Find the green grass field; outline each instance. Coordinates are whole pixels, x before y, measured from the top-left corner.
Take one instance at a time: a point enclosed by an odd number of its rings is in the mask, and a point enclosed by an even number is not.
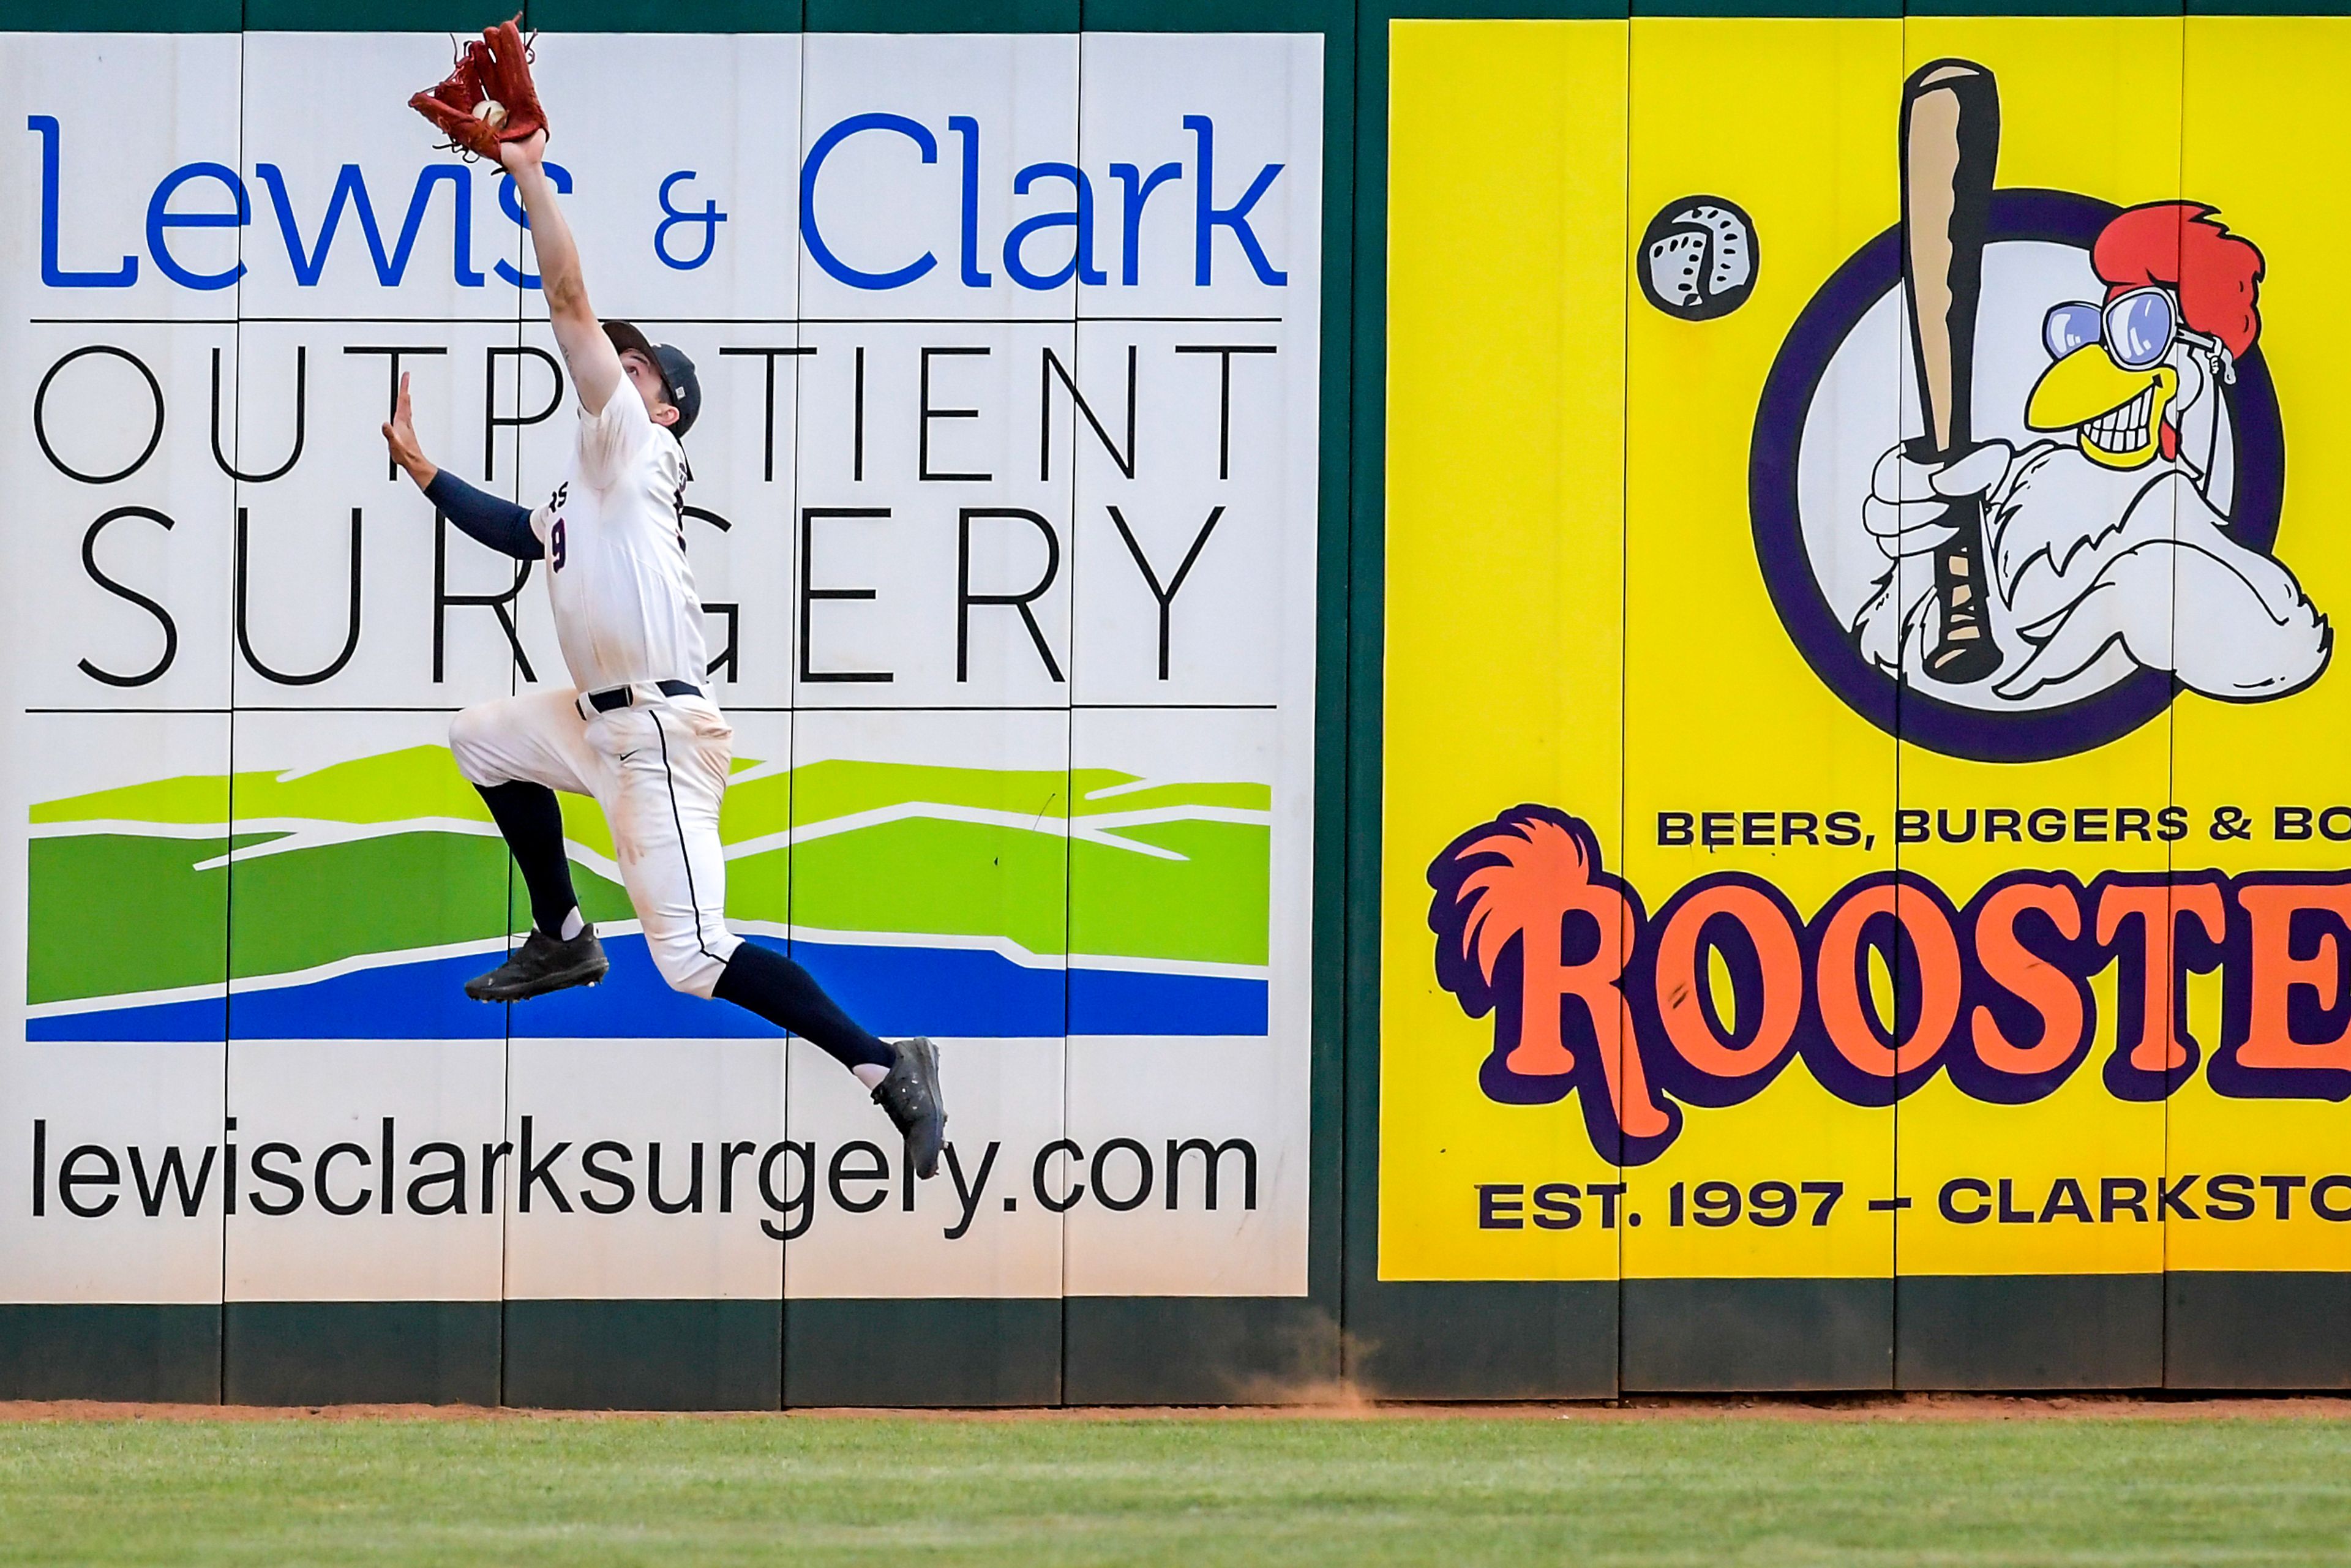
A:
[[[2316,1419],[2124,1418],[1992,1420],[1611,1419],[1541,1416],[1492,1419],[1083,1419],[695,1418],[57,1422],[0,1426],[0,1563],[1165,1563],[1989,1564],[2255,1564],[2340,1563],[2351,1558],[2351,1422]]]

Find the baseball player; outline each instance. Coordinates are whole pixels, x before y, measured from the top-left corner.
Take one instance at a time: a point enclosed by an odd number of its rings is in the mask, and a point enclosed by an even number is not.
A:
[[[609,821],[621,873],[656,967],[674,988],[740,1005],[827,1051],[857,1076],[902,1132],[908,1163],[925,1179],[935,1174],[946,1124],[932,1040],[883,1041],[859,1026],[789,957],[732,935],[724,922],[725,861],[717,831],[734,733],[708,692],[701,608],[684,546],[683,496],[691,473],[679,442],[696,418],[702,396],[692,361],[624,321],[600,322],[587,298],[578,251],[542,165],[544,130],[495,148],[528,210],[551,324],[578,398],[579,429],[567,476],[535,512],[483,493],[428,460],[415,439],[406,376],[383,434],[395,461],[451,521],[482,543],[520,559],[542,561],[571,688],[533,692],[470,706],[454,720],[449,742],[459,769],[483,794],[529,891],[534,925],[522,947],[465,988],[476,999],[507,1003],[601,980],[609,967],[594,929],[577,908],[556,789],[594,797]]]

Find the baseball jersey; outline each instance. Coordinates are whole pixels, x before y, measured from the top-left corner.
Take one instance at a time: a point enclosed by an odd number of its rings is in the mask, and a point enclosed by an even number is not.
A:
[[[635,387],[624,378],[598,413],[580,413],[577,442],[569,476],[530,521],[543,546],[558,639],[571,679],[581,691],[596,691],[632,683],[674,679],[705,686],[707,662],[700,604],[685,554],[683,516],[687,468],[682,448],[668,430],[653,423]]]

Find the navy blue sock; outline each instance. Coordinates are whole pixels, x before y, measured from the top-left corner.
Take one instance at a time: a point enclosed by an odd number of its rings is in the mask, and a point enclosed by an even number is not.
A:
[[[560,938],[566,919],[577,904],[565,848],[560,808],[553,790],[538,783],[510,782],[490,787],[477,786],[521,873],[529,894],[535,926],[550,936]]]
[[[739,1005],[793,1033],[808,1039],[849,1068],[868,1064],[887,1067],[896,1061],[896,1051],[852,1021],[800,965],[782,954],[745,940],[726,962],[713,991],[716,998]]]

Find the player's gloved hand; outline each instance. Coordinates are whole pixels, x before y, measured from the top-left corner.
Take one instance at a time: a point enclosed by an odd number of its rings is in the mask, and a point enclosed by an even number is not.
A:
[[[1913,455],[1907,443],[1896,444],[1881,456],[1872,473],[1871,493],[1863,507],[1864,526],[1888,556],[1896,559],[1925,553],[1948,541],[1956,531],[1943,520],[1949,501],[1996,492],[2005,479],[2014,453],[2009,444],[1995,440],[1983,443],[1949,465],[1921,460]]]
[[[549,125],[529,69],[533,46],[520,36],[519,16],[483,33],[490,59],[484,76],[484,85],[490,97],[504,107],[504,120],[497,131],[501,142],[525,141],[535,136],[544,140]]]
[[[503,144],[543,139],[548,125],[528,68],[530,47],[520,36],[517,18],[484,31],[481,40],[467,43],[458,54],[449,76],[434,88],[412,96],[410,104],[449,138],[447,147],[485,159],[500,159]]]

